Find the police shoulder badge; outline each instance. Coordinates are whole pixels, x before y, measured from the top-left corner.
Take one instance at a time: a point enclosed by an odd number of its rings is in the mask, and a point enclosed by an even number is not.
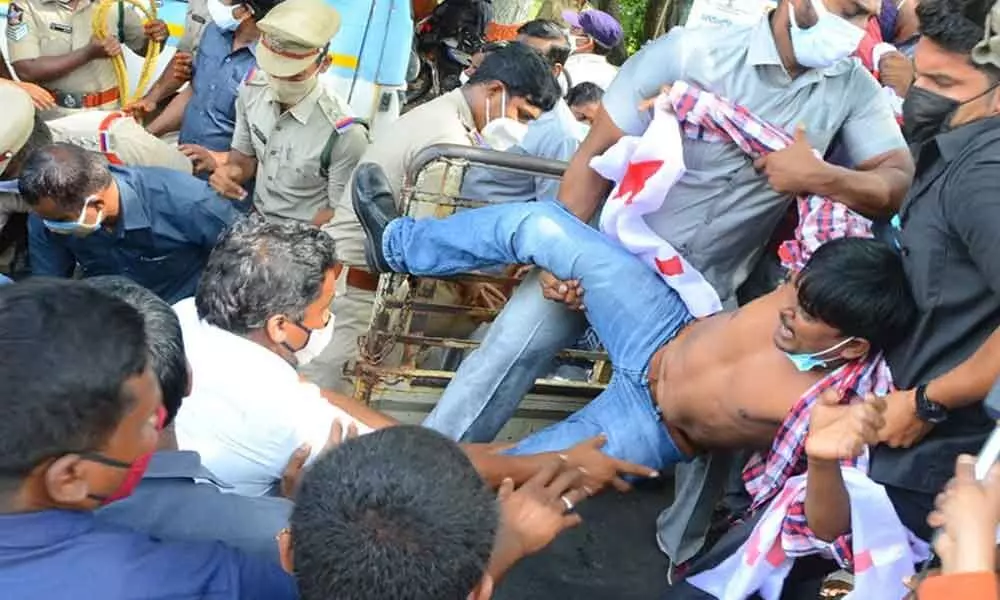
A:
[[[12,41],[19,41],[27,35],[28,29],[28,25],[24,21],[24,10],[17,4],[13,2],[9,4],[7,12],[7,25],[6,34],[8,39]]]

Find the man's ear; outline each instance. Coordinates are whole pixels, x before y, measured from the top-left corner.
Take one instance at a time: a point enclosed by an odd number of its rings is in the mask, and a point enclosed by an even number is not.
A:
[[[490,600],[494,589],[494,581],[492,577],[489,573],[484,573],[483,577],[474,589],[469,594],[467,600]]]
[[[285,331],[285,327],[288,322],[287,318],[283,315],[277,315],[269,318],[265,324],[265,330],[269,339],[276,344],[281,344],[287,342],[287,335]]]
[[[861,338],[856,338],[844,346],[840,353],[841,358],[848,361],[856,360],[865,357],[871,351],[871,345],[869,341]]]
[[[281,566],[286,573],[295,576],[292,537],[290,530],[286,528],[280,531],[276,538],[279,551],[279,558]]]
[[[189,361],[185,357],[185,366],[187,381],[184,394],[185,398],[191,395],[193,388],[193,370]]]
[[[332,58],[328,51],[323,58],[319,68],[319,73],[324,73],[328,70],[332,63]]]
[[[88,500],[89,485],[83,475],[84,461],[76,454],[70,454],[58,458],[44,468],[43,479],[46,493],[53,502],[59,505],[66,506],[80,505]]]

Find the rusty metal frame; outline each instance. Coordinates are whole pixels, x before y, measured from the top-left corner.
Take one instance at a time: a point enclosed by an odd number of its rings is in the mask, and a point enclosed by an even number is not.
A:
[[[403,274],[385,274],[381,276],[368,334],[362,337],[360,356],[354,368],[356,399],[369,404],[375,391],[405,383],[412,387],[441,389],[452,379],[454,372],[418,368],[419,355],[427,348],[470,350],[479,346],[478,342],[465,339],[423,335],[422,328],[426,325],[427,315],[450,314],[484,318],[493,318],[500,311],[432,301],[431,297],[440,282],[487,282],[502,285],[516,285],[517,280],[490,274],[472,273],[446,279],[415,277]],[[456,209],[484,206],[487,202],[462,198],[448,191],[449,181],[459,186],[466,168],[473,165],[499,170],[557,179],[561,178],[567,166],[564,162],[512,154],[478,147],[453,144],[437,144],[425,148],[415,157],[405,180],[400,200],[402,213],[409,214],[420,204],[432,204],[439,213],[442,208],[449,213]],[[610,364],[605,353],[566,349],[560,353],[561,357],[583,359],[594,362],[590,381],[537,380],[535,392],[562,397],[592,397],[603,390],[610,375]],[[431,190],[419,189],[418,182],[428,168],[439,163],[445,164],[441,189]],[[460,169],[458,178],[451,177],[450,169]],[[390,356],[398,359],[399,365],[391,364]]]

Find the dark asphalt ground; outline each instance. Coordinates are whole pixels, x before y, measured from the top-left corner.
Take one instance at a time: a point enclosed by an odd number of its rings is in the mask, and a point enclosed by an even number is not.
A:
[[[665,594],[667,561],[655,544],[655,518],[670,502],[674,482],[667,480],[655,486],[647,485],[628,494],[608,491],[582,504],[578,511],[584,519],[583,524],[565,533],[543,552],[521,562],[511,571],[493,597],[499,600],[662,600]]]

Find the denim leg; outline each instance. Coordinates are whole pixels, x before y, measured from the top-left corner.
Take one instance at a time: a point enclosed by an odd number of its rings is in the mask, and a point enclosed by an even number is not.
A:
[[[566,450],[578,443],[602,433],[607,436],[607,442],[601,451],[612,457],[640,464],[658,470],[689,459],[681,453],[671,439],[660,417],[655,410],[648,386],[643,378],[616,372],[607,389],[586,406],[566,419],[530,435],[505,454],[522,455]]]
[[[538,281],[538,273],[534,270],[520,285],[492,325],[481,345],[466,357],[434,409],[422,424],[453,439],[464,442],[491,442],[514,414],[523,397],[529,392],[535,380],[546,372],[557,352],[572,343],[584,326],[584,318],[563,305],[543,298]]]
[[[383,234],[383,250],[388,262],[396,270],[425,276],[447,276],[495,265],[518,264],[535,264],[562,279],[579,279],[583,287],[587,317],[607,349],[615,367],[637,373],[644,372],[651,355],[692,318],[674,290],[640,260],[553,202],[541,201],[490,206],[462,212],[444,219],[415,219],[404,217],[393,221]]]

